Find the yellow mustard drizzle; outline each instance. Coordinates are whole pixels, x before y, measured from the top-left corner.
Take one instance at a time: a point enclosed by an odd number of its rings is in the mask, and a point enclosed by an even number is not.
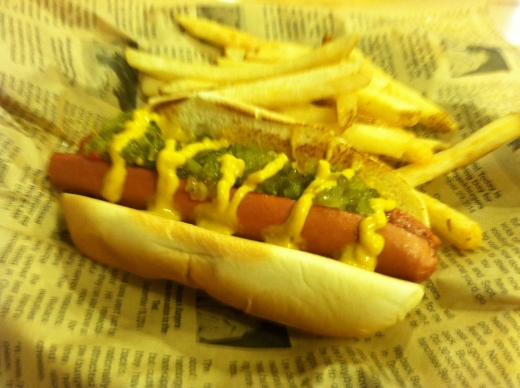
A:
[[[244,166],[244,162],[226,153],[221,159],[221,178],[217,185],[217,197],[209,204],[202,204],[197,207],[195,216],[197,225],[209,229],[222,233],[230,235],[236,232],[238,226],[237,213],[238,207],[246,194],[254,190],[260,183],[273,176],[283,168],[289,158],[284,154],[280,154],[260,170],[253,173],[249,174],[242,186],[236,190],[230,201],[230,191],[237,178],[243,174]]]
[[[158,115],[146,108],[133,111],[132,120],[127,121],[124,125],[123,131],[115,135],[109,149],[109,153],[112,163],[111,167],[105,176],[102,189],[101,194],[107,201],[114,203],[119,202],[121,198],[127,174],[125,159],[120,155],[123,150],[130,141],[142,137],[145,133],[151,121],[158,120]]]
[[[393,210],[396,206],[396,202],[390,199],[376,198],[370,199],[370,205],[374,211],[362,220],[359,227],[359,243],[350,245],[344,248],[339,258],[341,262],[368,270],[373,271],[377,263],[377,256],[382,252],[385,243],[384,239],[377,231],[384,227],[387,223],[386,212]]]
[[[174,208],[173,197],[179,185],[179,179],[176,172],[177,168],[183,165],[188,159],[192,158],[198,153],[204,150],[216,150],[228,146],[228,142],[224,140],[217,141],[205,139],[201,142],[193,143],[187,145],[180,150],[177,150],[177,142],[173,139],[167,139],[164,147],[158,155],[156,165],[158,176],[155,199],[149,207],[149,211],[178,220],[180,219],[179,212]]]
[[[332,173],[330,169],[330,163],[324,160],[320,160],[315,178],[305,190],[301,196],[294,205],[288,218],[283,224],[270,227],[264,232],[264,238],[266,242],[293,249],[301,249],[304,242],[301,235],[306,220],[316,194],[324,189],[332,187],[337,185],[337,180],[341,174],[350,179],[355,173],[350,168],[338,173]]]
[[[237,179],[242,176],[245,166],[244,161],[235,157],[230,154],[225,154],[220,159],[220,167],[221,177],[217,184],[217,194],[215,198],[211,203],[198,205],[195,210],[195,221],[198,226],[225,234],[231,235],[234,231],[234,225],[229,221],[228,208],[230,201],[230,192]]]

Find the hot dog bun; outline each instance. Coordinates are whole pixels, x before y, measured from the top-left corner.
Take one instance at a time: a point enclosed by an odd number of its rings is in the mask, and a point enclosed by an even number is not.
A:
[[[62,203],[65,216],[73,241],[82,253],[101,262],[147,278],[172,280],[190,287],[203,289],[214,298],[253,315],[321,335],[338,337],[367,336],[389,327],[402,320],[408,312],[420,302],[424,292],[420,285],[356,268],[319,256],[262,243],[219,234],[195,226],[78,195],[62,194]]]

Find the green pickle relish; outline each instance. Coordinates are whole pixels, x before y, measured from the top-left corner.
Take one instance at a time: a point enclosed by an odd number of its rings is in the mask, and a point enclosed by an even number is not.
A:
[[[178,177],[186,179],[186,188],[193,200],[203,200],[216,197],[216,187],[220,177],[220,165],[219,158],[227,152],[244,161],[245,166],[243,175],[237,181],[235,186],[239,187],[251,173],[260,170],[276,158],[277,153],[273,151],[264,151],[258,147],[234,144],[228,147],[216,150],[207,150],[200,152],[176,170]],[[314,204],[367,215],[374,212],[370,205],[370,199],[379,197],[377,190],[369,187],[355,174],[351,179],[341,175],[336,186],[322,190],[314,198]],[[315,177],[318,161],[310,160],[301,171],[294,167],[289,161],[278,173],[262,182],[256,187],[255,191],[261,193],[289,198],[295,200],[299,198]],[[128,165],[154,169],[157,156],[165,144],[159,127],[155,122],[151,121],[144,136],[139,139],[133,139],[124,148],[121,155]],[[132,119],[132,112],[121,114],[117,119],[107,121],[100,130],[92,133],[82,146],[81,153],[88,156],[94,155],[106,161],[111,161],[108,151],[113,137],[124,129],[125,122]]]

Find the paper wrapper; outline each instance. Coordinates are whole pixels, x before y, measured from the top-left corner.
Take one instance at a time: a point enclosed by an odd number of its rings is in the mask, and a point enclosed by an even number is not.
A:
[[[442,6],[428,4],[428,9],[333,9],[272,5],[241,6],[219,3],[53,1],[7,2],[0,11],[0,47],[3,54],[0,69],[0,380],[4,386],[154,386],[197,387],[244,386],[270,387],[429,386],[520,386],[520,144],[518,138],[477,162],[423,185],[422,189],[479,221],[484,231],[483,245],[475,251],[460,251],[448,246],[441,246],[439,270],[424,284],[426,292],[423,302],[401,323],[370,338],[337,340],[314,337],[245,315],[192,290],[168,281],[150,281],[94,262],[80,255],[70,243],[58,205],[58,193],[46,179],[47,160],[53,151],[75,152],[82,135],[102,121],[138,105],[138,74],[124,62],[124,46],[131,45],[186,61],[211,61],[219,51],[182,33],[172,18],[175,13],[211,18],[268,39],[286,40],[318,45],[324,34],[361,33],[360,47],[377,65],[446,108],[458,120],[461,130],[447,134],[428,134],[453,143],[494,119],[518,109],[520,100],[519,51],[497,37],[485,15],[486,7],[473,2]]]

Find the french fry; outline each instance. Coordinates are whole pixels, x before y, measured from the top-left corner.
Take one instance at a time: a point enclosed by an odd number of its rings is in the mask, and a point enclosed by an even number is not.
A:
[[[454,245],[460,249],[475,249],[482,243],[482,231],[480,225],[475,221],[451,207],[424,193],[419,193],[427,208],[430,220],[430,226],[435,233],[446,241]]]
[[[341,136],[348,144],[361,151],[373,154],[388,156],[396,159],[400,159],[404,153],[410,146],[412,136],[395,136],[395,132],[381,126],[373,126],[355,123],[345,130]]]
[[[415,125],[420,121],[421,115],[421,109],[416,105],[394,95],[392,95],[383,90],[378,90],[369,84],[367,87],[356,92],[358,108],[358,111],[362,114],[380,119],[391,126],[402,127],[411,127]]]
[[[414,163],[422,163],[429,160],[433,155],[430,148],[412,133],[403,130],[399,128],[395,128],[378,125],[372,125],[355,123],[345,130],[341,136],[348,144],[361,151],[403,160]]]
[[[223,96],[257,105],[262,107],[275,109],[278,107],[304,103],[327,98],[354,91],[367,85],[371,78],[371,71],[362,63],[356,63],[344,61],[334,65],[325,66],[301,72],[268,79],[233,85],[219,89],[215,91]]]
[[[161,57],[130,48],[126,48],[126,59],[131,66],[145,73],[167,81],[183,77],[213,81],[222,84],[268,78],[286,74],[290,74],[309,69],[338,62],[348,56],[359,40],[358,35],[349,35],[334,40],[317,48],[310,53],[291,60],[269,66],[248,66],[236,68],[221,67],[204,64],[189,64],[166,57]]]
[[[324,106],[320,106],[310,103],[305,103],[307,104],[284,106],[275,110],[278,111],[277,112],[294,118],[297,122],[319,123],[331,125],[337,124],[337,119],[336,110],[330,107]]]
[[[336,101],[337,120],[340,127],[345,128],[351,125],[354,121],[357,114],[357,97],[355,93],[345,93],[337,96]]]
[[[469,164],[479,159],[494,150],[520,136],[520,113],[513,113],[502,117],[481,128],[475,132],[447,150],[436,153],[428,163],[419,165],[413,164],[402,167],[396,170],[400,174],[413,186],[418,186],[435,178],[458,168]]]
[[[219,47],[231,47],[244,50],[247,59],[261,61],[272,61],[283,60],[300,56],[309,53],[312,49],[311,47],[294,43],[274,41],[268,41],[260,39],[236,29],[218,23],[204,18],[196,18],[183,15],[176,15],[175,19],[189,34]]]
[[[185,15],[177,14],[175,17],[175,21],[187,32],[192,36],[220,47],[233,47],[245,50],[253,49],[262,45],[265,41],[243,32],[239,30],[213,21],[208,19],[192,17]]]

